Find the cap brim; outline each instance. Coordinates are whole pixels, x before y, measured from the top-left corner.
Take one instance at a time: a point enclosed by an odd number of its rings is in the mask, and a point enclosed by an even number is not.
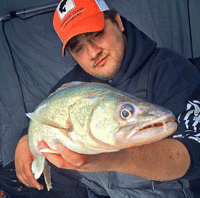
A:
[[[72,25],[71,29],[65,32],[63,31],[65,35],[65,40],[63,42],[62,55],[65,56],[65,47],[68,41],[73,37],[79,34],[85,33],[88,32],[93,32],[102,30],[104,27],[105,22],[104,18],[104,14],[103,12],[99,12],[99,13],[93,15],[85,19],[78,22],[73,26]]]

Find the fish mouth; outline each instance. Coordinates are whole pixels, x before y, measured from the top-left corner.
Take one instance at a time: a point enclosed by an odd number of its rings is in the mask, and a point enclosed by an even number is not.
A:
[[[150,124],[144,127],[139,129],[138,132],[148,129],[150,129],[160,127],[165,126],[170,123],[175,122],[175,120],[176,119],[172,118],[171,119],[166,121],[162,121]]]
[[[128,144],[135,146],[139,146],[145,144],[152,143],[165,138],[169,136],[174,133],[177,128],[177,124],[174,117],[170,117],[172,118],[164,119],[159,119],[156,121],[147,125],[146,124],[139,128],[139,127],[133,130],[128,134],[127,135],[125,140],[129,142]]]

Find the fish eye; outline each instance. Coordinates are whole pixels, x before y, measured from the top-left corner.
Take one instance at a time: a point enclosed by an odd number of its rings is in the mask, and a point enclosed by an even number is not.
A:
[[[129,104],[123,104],[121,108],[121,118],[126,119],[126,120],[131,118],[134,112],[134,109],[133,105]]]

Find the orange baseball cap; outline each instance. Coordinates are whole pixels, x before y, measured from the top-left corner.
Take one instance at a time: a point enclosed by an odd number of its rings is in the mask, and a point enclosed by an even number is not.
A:
[[[65,54],[65,50],[64,50],[67,43],[71,38],[79,34],[85,33],[88,32],[93,32],[102,30],[104,27],[104,16],[103,11],[108,10],[110,10],[109,9],[104,0],[62,0],[59,4],[55,12],[53,20],[53,25],[55,29],[63,44],[62,53],[63,57]]]

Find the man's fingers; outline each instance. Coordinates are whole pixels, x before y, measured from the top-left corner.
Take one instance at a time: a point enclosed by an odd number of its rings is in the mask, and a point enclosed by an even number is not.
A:
[[[49,148],[49,147],[44,141],[40,141],[38,144],[37,148],[40,150],[45,148]]]
[[[18,176],[19,181],[25,185],[32,188],[37,188],[38,190],[42,190],[43,188],[43,186],[38,183],[38,182],[33,180],[29,180],[25,175],[23,176],[19,175],[21,176]]]
[[[77,168],[78,167],[74,165],[63,159],[61,155],[59,154],[46,153],[42,153],[45,158],[51,163],[57,167],[59,168],[72,169],[76,170]]]
[[[51,163],[58,167],[59,168],[63,168],[61,167],[66,166],[66,163],[63,159],[60,154],[48,153],[42,152],[43,156]],[[43,141],[42,141],[38,143],[38,148],[39,150],[47,148],[49,148],[49,146]]]
[[[22,166],[17,166],[16,164],[16,175],[20,182],[29,187],[36,188],[39,190],[42,190],[43,188],[44,187],[40,184],[38,182],[34,177],[34,176],[31,169],[31,163],[32,163],[30,159],[30,163],[28,160],[27,164],[23,164]]]
[[[15,159],[14,161],[15,165],[16,175],[20,182],[29,187],[40,189],[43,189],[42,185],[38,183],[36,179],[35,179],[31,169],[31,165],[33,161],[34,157],[32,153],[30,151],[28,143],[28,135],[26,135],[22,137],[18,143],[15,152]]]
[[[39,190],[42,190],[43,188],[44,187],[40,184],[38,182],[34,177],[32,172],[28,171],[27,170],[26,174],[16,174],[20,182],[29,187],[36,188]]]
[[[84,165],[88,160],[89,159],[89,155],[81,154],[77,153],[66,148],[66,147],[59,143],[58,146],[58,150],[60,151],[62,158],[69,162],[69,163],[79,167],[80,166]]]
[[[63,167],[70,169],[76,168],[81,166],[85,164],[87,161],[89,157],[89,155],[80,154],[70,150],[64,146],[60,143],[59,142],[57,147],[60,154],[44,153],[42,153],[47,160],[51,163],[58,167],[59,168],[65,168]],[[38,149],[40,150],[45,148],[49,148],[49,146],[43,141],[42,141],[38,143]]]
[[[40,184],[38,182],[34,177],[33,173],[31,172],[30,172],[25,175],[23,175],[23,178],[25,182],[30,186],[28,187],[37,188],[38,190],[42,190],[43,188],[44,187]]]

